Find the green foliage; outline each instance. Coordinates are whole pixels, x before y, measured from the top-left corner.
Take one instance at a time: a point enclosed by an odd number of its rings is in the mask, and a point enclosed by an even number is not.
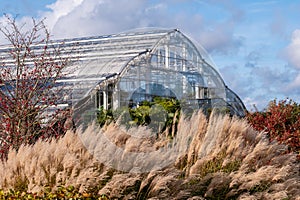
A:
[[[241,164],[241,161],[239,160],[233,160],[225,165],[224,167],[223,164],[226,154],[225,152],[220,152],[218,155],[211,160],[209,160],[203,164],[200,168],[199,174],[203,177],[209,174],[219,172],[232,173],[230,172],[236,171],[238,170]]]
[[[179,101],[175,99],[164,98],[160,97],[155,97],[152,102],[145,101],[141,102],[139,106],[131,108],[120,108],[114,111],[110,110],[106,110],[101,107],[98,112],[97,119],[100,126],[110,123],[113,121],[120,120],[121,124],[129,128],[133,126],[147,126],[154,130],[158,130],[158,132],[162,132],[168,129],[169,133],[176,132],[176,128],[179,120],[181,106]]]
[[[19,175],[20,176],[16,176],[15,181],[14,188],[18,191],[23,192],[27,190],[28,186],[28,179],[26,177],[22,177]]]
[[[101,127],[104,125],[106,124],[104,123],[110,123],[113,119],[113,114],[111,109],[107,110],[106,110],[102,107],[100,107],[97,113],[97,121]]]
[[[189,180],[189,181],[186,186],[186,187],[191,189],[191,192],[192,196],[205,196],[205,194],[211,182],[213,177],[211,176],[210,176],[203,177],[195,177]]]
[[[129,109],[129,111],[131,118],[134,123],[134,124],[139,125],[148,125],[151,121],[150,116],[150,112],[151,108],[150,106],[146,104],[142,104],[142,105],[138,107],[133,109]]]
[[[206,109],[208,110],[205,110],[205,113],[208,117],[209,119],[209,117],[214,110],[214,113],[222,115],[230,115],[231,113],[230,108],[223,106],[221,107],[212,107]]]
[[[226,173],[230,173],[234,171],[236,171],[240,168],[241,164],[241,160],[236,159],[234,160],[233,160],[225,165],[225,166],[222,167],[222,171]]]
[[[266,131],[268,134],[271,140],[276,140],[281,143],[284,143],[288,145],[290,149],[290,151],[294,151],[300,155],[300,104],[297,103],[289,99],[285,99],[287,100],[282,100],[277,102],[276,100],[270,102],[268,107],[265,111],[261,112],[248,113],[247,118],[250,123],[253,127],[255,129],[259,131]]]
[[[261,181],[260,184],[256,185],[249,189],[249,193],[252,194],[265,191],[266,190],[272,185],[271,182],[265,181]]]
[[[72,200],[79,199],[99,199],[103,200],[110,199],[105,195],[98,195],[97,192],[93,193],[79,193],[78,189],[72,186],[65,187],[61,186],[60,186],[55,190],[57,191],[51,191],[51,189],[47,187],[45,187],[43,192],[39,193],[32,193],[23,191],[15,190],[10,189],[12,190],[5,191],[0,189],[0,200],[9,199],[24,199],[28,200],[35,199],[74,199]]]

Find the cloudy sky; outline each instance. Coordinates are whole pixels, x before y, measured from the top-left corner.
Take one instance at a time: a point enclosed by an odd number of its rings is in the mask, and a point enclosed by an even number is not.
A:
[[[249,110],[253,110],[255,105],[260,109],[264,108],[270,100],[290,98],[300,103],[300,0],[226,0],[139,0],[11,0],[7,1],[1,0],[0,5],[0,12],[14,16],[18,15],[17,20],[26,22],[32,17],[39,19],[45,18],[48,28],[51,32],[53,38],[66,38],[117,33],[135,28],[146,27],[178,28],[182,32],[195,40],[207,50],[227,85],[241,97]],[[4,42],[0,35],[0,43]],[[0,21],[3,21],[3,16]]]

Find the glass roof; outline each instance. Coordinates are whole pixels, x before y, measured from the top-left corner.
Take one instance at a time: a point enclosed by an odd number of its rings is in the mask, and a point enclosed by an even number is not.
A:
[[[167,69],[180,72],[183,76],[190,77],[191,81],[198,79],[199,87],[217,88],[218,95],[214,97],[226,99],[225,84],[205,50],[176,29],[137,29],[133,31],[116,34],[100,36],[76,38],[52,41],[53,47],[60,47],[61,57],[67,57],[71,59],[71,64],[66,68],[67,76],[60,82],[66,82],[72,91],[72,100],[74,104],[88,95],[100,82],[114,76],[116,78],[123,75],[135,63],[142,64],[141,58],[146,57],[151,61],[144,66],[150,64],[153,68],[160,58],[160,55],[168,55],[164,61],[168,63]],[[11,47],[7,46],[0,46],[0,57],[6,58]],[[13,60],[5,59],[6,66],[14,66]],[[37,51],[44,49],[43,45],[36,45],[32,47]],[[178,70],[178,66],[183,67]],[[194,73],[189,76],[189,72]]]
[[[72,55],[74,58],[73,64],[66,69],[70,71],[69,76],[75,79],[83,80],[83,77],[95,77],[94,83],[93,81],[74,81],[74,88],[78,88],[75,90],[82,95],[81,98],[84,98],[89,92],[93,88],[102,80],[106,80],[103,77],[114,75],[119,75],[128,63],[134,58],[152,49],[158,40],[173,30],[152,30],[147,32],[143,32],[137,31],[104,36],[81,38],[72,39],[68,40],[64,40],[64,48],[76,49]],[[73,96],[72,99],[75,101],[79,100]],[[80,95],[75,95],[79,98]],[[57,41],[58,43],[62,41]]]

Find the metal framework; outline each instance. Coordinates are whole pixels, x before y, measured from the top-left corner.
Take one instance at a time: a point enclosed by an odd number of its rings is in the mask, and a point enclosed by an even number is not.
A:
[[[65,95],[65,100],[69,102],[73,106],[75,110],[85,112],[93,112],[96,108],[101,106],[105,109],[111,108],[115,109],[133,104],[136,105],[145,100],[150,101],[156,96],[175,98],[179,100],[189,107],[206,109],[216,107],[225,107],[229,109],[231,113],[240,116],[244,116],[246,108],[240,99],[233,91],[228,88],[210,60],[205,51],[194,43],[186,36],[176,29],[172,30],[159,29],[147,29],[111,35],[60,40],[54,41],[54,45],[62,45],[66,56],[70,56],[73,60],[72,64],[66,69],[71,73],[59,82],[66,85],[71,92]],[[0,47],[0,53],[5,51],[6,47]],[[71,51],[75,47],[75,51]]]

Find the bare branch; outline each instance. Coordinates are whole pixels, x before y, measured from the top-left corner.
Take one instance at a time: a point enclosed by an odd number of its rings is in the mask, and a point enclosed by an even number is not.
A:
[[[50,34],[45,25],[43,20],[39,22],[32,18],[32,29],[25,30],[26,24],[18,25],[15,18],[6,16],[7,26],[0,27],[0,31],[9,42],[8,51],[1,53],[5,56],[0,57],[0,78],[1,82],[0,95],[0,138],[3,139],[4,135],[8,135],[10,139],[6,139],[6,143],[10,146],[16,149],[22,144],[31,141],[33,136],[39,136],[46,134],[48,138],[52,135],[45,132],[51,130],[55,120],[57,121],[58,112],[47,114],[46,111],[52,106],[57,104],[60,99],[63,87],[56,87],[56,81],[62,77],[64,68],[68,65],[69,59],[61,56],[61,47],[52,45],[50,38]]]

